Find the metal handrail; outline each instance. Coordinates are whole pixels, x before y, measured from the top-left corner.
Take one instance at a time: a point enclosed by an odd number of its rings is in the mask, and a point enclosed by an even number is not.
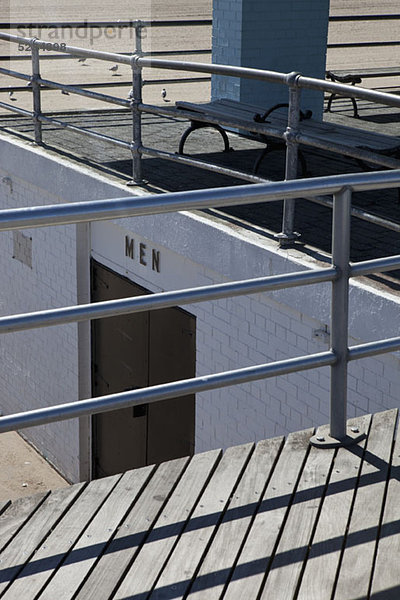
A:
[[[31,82],[34,108],[32,112],[24,111],[1,101],[0,106],[17,114],[29,115],[33,118],[35,129],[35,142],[42,144],[42,122],[52,123],[130,150],[132,157],[132,184],[140,184],[142,180],[142,155],[148,155],[197,166],[208,170],[215,171],[247,181],[258,182],[267,180],[243,172],[218,166],[193,158],[145,147],[142,142],[141,129],[142,113],[160,114],[187,117],[184,110],[147,105],[142,103],[142,88],[145,83],[142,79],[142,68],[147,67],[254,79],[286,85],[289,89],[289,105],[287,129],[283,132],[263,124],[262,133],[285,139],[287,148],[285,179],[297,178],[297,167],[298,145],[302,144],[354,157],[393,169],[399,166],[398,160],[360,148],[351,149],[337,143],[329,143],[324,139],[317,140],[299,132],[300,93],[302,89],[311,89],[366,100],[400,108],[400,97],[387,93],[303,76],[298,73],[283,73],[251,68],[163,59],[143,56],[141,42],[140,28],[144,22],[138,21],[136,28],[136,52],[132,56],[75,47],[66,45],[58,53],[81,57],[89,57],[131,66],[132,72],[132,89],[129,101],[76,86],[65,85],[57,82],[42,79],[40,75],[39,50],[44,41],[0,32],[0,38],[15,43],[25,43],[32,48],[32,76],[0,67],[0,73]],[[43,86],[131,108],[133,124],[133,141],[129,142],[66,123],[52,117],[44,116],[41,110],[40,91]],[[286,198],[284,204],[282,231],[278,236],[282,243],[297,239],[294,230],[294,217],[295,199]],[[356,214],[361,209],[353,209],[353,214],[375,223],[392,228],[390,222],[363,211]],[[260,124],[255,123],[246,129],[256,132],[260,130]],[[236,127],[237,123],[223,121],[222,125]],[[195,119],[213,121],[199,114]]]
[[[227,188],[165,194],[158,196],[134,197],[4,210],[0,211],[0,231],[96,221],[213,207],[264,201],[268,203],[305,193],[313,197],[321,193],[333,195],[332,256],[331,267],[269,277],[211,285],[206,287],[166,292],[148,297],[137,297],[4,317],[0,319],[0,334],[8,332],[144,311],[214,299],[331,281],[332,285],[331,326],[331,347],[329,351],[193,378],[126,392],[82,400],[7,416],[0,417],[0,432],[8,431],[162,400],[314,368],[331,366],[331,394],[330,443],[345,444],[349,438],[346,427],[347,381],[347,365],[349,361],[380,354],[400,350],[400,336],[348,347],[348,302],[350,277],[395,269],[400,266],[400,255],[350,264],[350,221],[352,192],[400,187],[400,170],[360,174],[355,174]]]

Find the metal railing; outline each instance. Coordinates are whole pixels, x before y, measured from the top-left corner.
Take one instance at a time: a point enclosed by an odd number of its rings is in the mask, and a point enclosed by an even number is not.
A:
[[[293,199],[301,195],[313,197],[321,193],[333,195],[332,255],[331,266],[293,273],[155,294],[2,317],[0,321],[0,334],[35,328],[83,321],[243,295],[327,282],[332,282],[331,319],[331,348],[327,351],[154,386],[146,388],[77,401],[7,416],[0,417],[0,432],[8,431],[162,400],[295,372],[326,366],[331,367],[330,416],[330,435],[323,439],[313,439],[314,444],[345,444],[355,436],[346,429],[347,381],[347,362],[384,353],[400,350],[400,336],[348,347],[348,303],[350,278],[373,273],[388,271],[400,267],[400,255],[350,264],[350,225],[352,192],[400,187],[400,170],[360,174],[344,175],[225,188],[144,196],[5,210],[0,210],[0,231],[89,222],[189,210],[276,201],[284,198]]]
[[[359,147],[354,148],[326,140],[323,135],[319,138],[302,133],[299,127],[301,93],[302,89],[333,93],[347,97],[356,98],[400,108],[400,97],[387,93],[303,76],[298,73],[284,73],[250,68],[175,60],[169,60],[143,56],[141,42],[140,25],[136,29],[136,50],[134,55],[126,55],[80,48],[67,45],[58,51],[75,57],[92,58],[130,66],[132,71],[132,89],[128,100],[74,86],[43,79],[40,74],[39,50],[49,43],[38,39],[22,37],[0,32],[0,38],[15,43],[24,43],[30,46],[32,51],[32,76],[0,67],[0,73],[24,80],[30,84],[33,97],[33,111],[28,111],[0,101],[0,107],[33,119],[35,142],[42,144],[42,123],[50,123],[74,132],[117,145],[131,152],[132,158],[132,186],[142,183],[142,157],[147,155],[198,167],[254,183],[263,183],[266,179],[189,157],[144,146],[142,142],[142,113],[188,118],[187,111],[173,107],[155,106],[142,103],[142,68],[154,68],[251,79],[281,84],[289,88],[289,104],[287,126],[285,132],[267,123],[253,123],[243,122],[243,128],[250,133],[284,139],[286,144],[286,157],[285,180],[297,178],[298,149],[300,144],[369,162],[392,169],[400,168],[400,160]],[[43,114],[41,107],[41,86],[68,92],[130,109],[132,113],[133,139],[129,142],[99,133]],[[295,199],[284,199],[282,231],[278,236],[283,243],[296,239],[297,235],[294,231]],[[240,128],[240,120],[216,118],[196,112],[196,121],[214,123],[235,129]],[[385,226],[385,220],[358,209],[357,216]],[[389,228],[394,227],[387,221]]]
[[[136,49],[138,45],[138,36],[142,40],[147,37],[147,29],[197,27],[211,27],[212,19],[158,20],[137,20],[98,21],[38,22],[0,23],[0,30],[16,30],[20,36],[26,37],[26,31],[31,39],[36,32],[39,39],[43,31],[52,30],[53,40],[49,45],[45,54],[41,56],[41,60],[47,60],[72,59],[70,55],[58,52],[61,43],[65,44],[65,39],[72,37],[72,32],[79,30],[88,31],[87,37],[91,45],[103,35],[107,38],[113,40],[118,36],[113,34],[119,31],[119,37],[127,33],[133,40]],[[211,48],[196,48],[178,49],[174,47],[162,50],[142,51],[142,56],[178,56],[211,55]],[[193,78],[182,77],[171,79],[149,79],[143,80],[143,85],[164,85],[173,83],[210,81],[211,77],[197,77]],[[118,81],[114,80],[79,84],[86,89],[130,86],[130,81]],[[0,55],[0,62],[14,60],[22,61],[31,60],[29,55],[22,52],[17,55]],[[17,92],[28,92],[26,86],[17,86],[12,89]],[[54,30],[59,30],[58,42],[54,42]],[[25,50],[25,45],[21,41],[18,49]],[[0,87],[0,92],[9,91],[7,87]],[[53,88],[42,85],[41,90],[48,90]],[[124,52],[123,55],[130,56],[133,52]],[[82,40],[82,34],[78,37]]]

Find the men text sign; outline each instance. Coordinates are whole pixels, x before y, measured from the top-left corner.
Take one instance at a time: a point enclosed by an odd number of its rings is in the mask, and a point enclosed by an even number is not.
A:
[[[127,235],[125,237],[125,255],[131,259],[136,261],[143,266],[149,268],[158,273],[160,272],[160,251],[153,248],[149,248],[148,245],[142,242],[138,242],[133,238]]]

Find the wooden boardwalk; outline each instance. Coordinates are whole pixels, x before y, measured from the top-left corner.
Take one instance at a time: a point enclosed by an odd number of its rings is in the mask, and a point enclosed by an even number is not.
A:
[[[109,599],[124,600],[223,599],[258,600],[366,599],[387,600],[400,598],[400,440],[394,444],[397,410],[352,419],[352,423],[369,433],[364,440],[350,449],[318,449],[308,445],[312,430],[297,432],[288,436],[230,448],[223,453],[217,450],[148,467],[41,495],[0,504],[0,598],[19,600]]]

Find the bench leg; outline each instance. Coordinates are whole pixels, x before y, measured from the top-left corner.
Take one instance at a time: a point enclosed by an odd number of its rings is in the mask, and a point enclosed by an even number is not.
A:
[[[228,137],[224,129],[218,125],[208,123],[196,122],[192,121],[190,126],[183,134],[180,141],[179,145],[178,154],[184,155],[184,146],[187,139],[192,131],[199,129],[208,127],[216,129],[221,135],[223,139],[224,143],[224,152],[228,152],[231,150]]]
[[[253,173],[257,174],[261,163],[267,154],[276,150],[286,150],[284,145],[277,144],[267,145],[261,152],[254,164]],[[298,157],[300,162],[301,168],[301,173],[302,177],[307,177],[309,174],[307,170],[307,165],[305,157],[301,150],[298,150]]]
[[[338,96],[337,94],[333,93],[329,97],[328,101],[327,106],[324,112],[332,112],[331,109],[332,104],[333,100],[337,98]],[[353,107],[353,117],[356,118],[360,118],[358,113],[358,109],[357,104],[355,98],[349,97],[352,103]]]

